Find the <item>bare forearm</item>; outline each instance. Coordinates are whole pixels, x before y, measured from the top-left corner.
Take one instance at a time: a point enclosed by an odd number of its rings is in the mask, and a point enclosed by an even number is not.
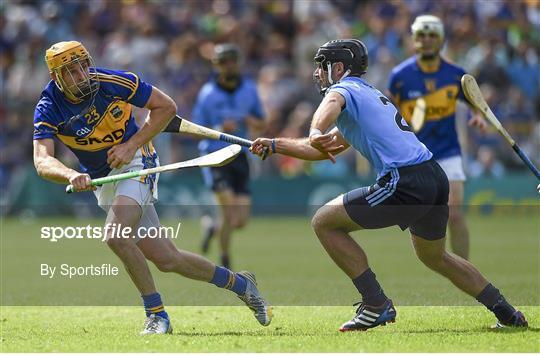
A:
[[[163,107],[161,108],[156,108],[150,111],[150,113],[142,126],[138,132],[129,139],[129,143],[134,145],[138,148],[147,143],[164,129],[173,117],[175,116],[176,112],[175,108],[167,107]]]
[[[56,158],[50,156],[48,157],[41,158],[35,162],[35,167],[37,172],[39,176],[47,180],[57,183],[65,184],[69,183],[69,177],[78,172],[66,166]]]
[[[314,114],[311,126],[312,129],[317,129],[324,133],[334,124],[341,111],[341,108],[343,99],[338,93],[332,93],[325,98]]]
[[[321,160],[328,159],[328,155],[325,154],[314,148],[310,145],[309,138],[276,138],[275,141],[276,153],[291,156],[300,159],[313,161],[314,160]]]

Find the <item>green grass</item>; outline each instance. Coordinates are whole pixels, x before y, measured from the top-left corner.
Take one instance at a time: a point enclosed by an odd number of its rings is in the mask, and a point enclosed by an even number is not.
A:
[[[372,266],[388,295],[392,297],[398,309],[398,323],[361,333],[341,334],[336,329],[353,315],[352,303],[358,300],[358,295],[350,281],[330,260],[311,231],[308,218],[256,218],[233,238],[233,268],[255,271],[263,294],[276,306],[274,322],[267,329],[259,326],[245,307],[230,307],[241,304],[233,295],[210,285],[185,279],[177,275],[160,273],[152,266],[156,283],[174,323],[175,333],[172,337],[142,338],[138,336],[143,320],[140,298],[118,260],[103,243],[96,240],[64,240],[54,243],[39,238],[42,226],[69,226],[101,225],[102,220],[46,219],[25,220],[8,219],[2,220],[0,246],[1,260],[1,351],[145,352],[150,351],[179,352],[283,352],[346,352],[369,351],[400,352],[540,352],[538,332],[540,328],[540,222],[535,215],[496,214],[491,216],[472,216],[469,220],[472,239],[471,261],[515,304],[527,314],[531,327],[528,331],[489,331],[495,317],[474,300],[455,289],[444,279],[428,270],[416,260],[407,234],[396,228],[355,233],[355,238],[367,252]],[[121,271],[118,277],[65,279],[57,278],[50,280],[39,275],[40,263],[80,265],[110,263],[119,266]],[[181,219],[180,238],[174,242],[181,248],[197,252],[200,240],[198,221]],[[215,243],[209,257],[216,260],[217,252]],[[174,225],[179,221],[167,220],[165,224]]]
[[[531,327],[527,330],[490,330],[489,326],[493,320],[489,313],[479,307],[399,307],[397,322],[365,332],[339,333],[336,328],[351,316],[353,310],[349,307],[276,307],[274,322],[267,328],[260,327],[245,307],[195,307],[169,307],[169,312],[174,322],[175,330],[173,336],[138,336],[142,323],[140,310],[134,307],[69,307],[58,309],[47,307],[11,307],[3,310],[2,321],[3,328],[2,351],[7,352],[421,352],[539,352],[540,348],[538,339],[540,307],[523,307],[531,320]]]

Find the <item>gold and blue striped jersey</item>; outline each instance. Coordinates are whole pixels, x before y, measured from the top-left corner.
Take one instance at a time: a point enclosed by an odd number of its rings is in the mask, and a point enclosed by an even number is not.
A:
[[[69,102],[53,81],[49,82],[43,91],[34,113],[34,128],[33,139],[37,140],[55,137],[68,147],[77,157],[81,166],[82,172],[88,173],[92,178],[106,176],[111,170],[107,163],[107,151],[113,146],[126,141],[139,130],[132,113],[132,105],[139,107],[145,106],[152,92],[152,86],[140,80],[134,73],[98,68],[96,70],[98,75],[100,86],[94,100],[89,99],[77,104]]]
[[[393,69],[389,77],[388,90],[392,94],[403,117],[410,123],[417,99],[421,97],[426,101],[425,119],[423,127],[417,133],[419,140],[424,143],[433,154],[435,159],[441,159],[461,154],[455,123],[455,116],[458,99],[466,101],[459,81],[466,72],[461,68],[448,62],[441,58],[440,67],[436,72],[430,73],[422,71],[418,65],[415,55],[400,64]]]

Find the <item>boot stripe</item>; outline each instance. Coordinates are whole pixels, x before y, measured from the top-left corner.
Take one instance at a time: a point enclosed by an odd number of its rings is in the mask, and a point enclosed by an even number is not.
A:
[[[361,319],[356,319],[356,322],[364,325],[369,326],[373,324],[371,323],[366,322]]]
[[[363,314],[367,314],[375,317],[378,318],[380,315],[376,313],[372,312],[369,311],[364,309],[362,312]]]
[[[359,315],[358,318],[362,318],[364,319],[372,322],[376,321],[376,318],[374,318],[370,317],[363,313]]]

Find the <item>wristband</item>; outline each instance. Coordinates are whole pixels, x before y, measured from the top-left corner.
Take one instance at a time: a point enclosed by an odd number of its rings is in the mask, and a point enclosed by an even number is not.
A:
[[[320,129],[315,128],[311,128],[309,133],[309,137],[316,135],[321,135],[323,134]]]
[[[275,138],[271,140],[271,147],[272,153],[276,153],[276,142]]]

